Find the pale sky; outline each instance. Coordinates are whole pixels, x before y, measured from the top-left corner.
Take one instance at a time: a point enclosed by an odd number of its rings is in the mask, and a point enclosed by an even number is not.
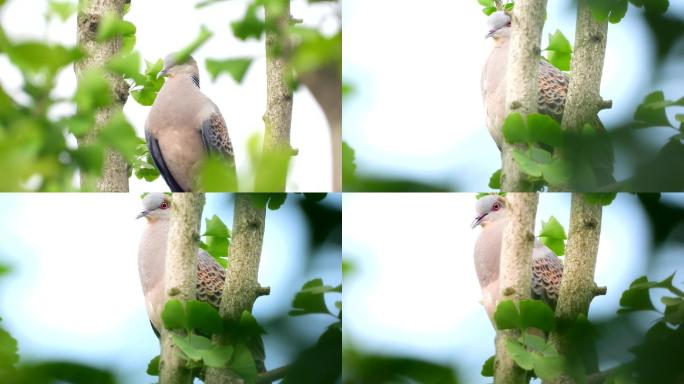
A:
[[[344,0],[343,5],[343,68],[344,80],[353,86],[354,93],[344,100],[343,137],[356,151],[357,165],[361,171],[380,176],[398,176],[430,182],[440,182],[462,191],[486,190],[491,174],[500,167],[500,153],[486,129],[480,90],[481,69],[490,50],[491,39],[486,41],[486,18],[476,0]],[[669,98],[678,99],[684,86],[684,62],[673,63],[664,75],[668,83],[650,86],[648,76],[652,71],[651,54],[655,48],[648,38],[650,33],[632,5],[625,20],[609,27],[608,44],[602,82],[602,97],[613,100],[613,109],[599,113],[607,127],[631,117],[644,96],[656,89],[663,89]],[[548,16],[543,34],[542,49],[547,46],[548,35],[560,29],[570,41],[574,40],[575,13],[569,0],[548,2]],[[638,138],[662,146],[665,139],[673,135],[673,131],[659,128],[640,131]],[[670,1],[670,11],[684,16],[684,2]],[[626,177],[626,170],[619,153],[615,166],[617,177]]]
[[[376,194],[345,194],[343,200],[343,256],[353,264],[353,273],[345,278],[345,304],[347,315],[344,326],[344,338],[363,350],[378,353],[414,356],[455,366],[464,383],[483,383],[488,381],[480,375],[480,369],[485,360],[494,353],[494,331],[480,302],[481,293],[473,266],[473,248],[480,229],[471,229],[470,224],[474,217],[475,193],[433,194]],[[608,317],[617,311],[620,295],[632,281],[647,272],[647,254],[651,236],[646,215],[634,195],[622,194],[604,210],[595,279],[598,285],[609,287],[607,295],[598,297],[591,303],[590,320]],[[570,194],[545,193],[540,196],[536,220],[535,234],[539,233],[542,221],[547,221],[552,214],[568,230]],[[681,257],[684,248],[667,249],[649,278],[661,280],[679,268],[676,283],[684,280]],[[684,196],[680,194],[664,197],[684,207]]]
[[[137,269],[138,245],[145,221],[134,219],[141,209],[141,200],[137,194],[74,194],[0,194],[0,263],[11,266],[12,272],[0,279],[0,315],[3,319],[2,324],[18,341],[23,362],[39,359],[75,360],[113,369],[125,378],[122,382],[138,383],[151,382],[145,371],[149,360],[160,352],[158,342],[149,325]],[[296,197],[289,197],[285,205],[276,211],[267,211],[265,233],[258,280],[262,285],[271,287],[271,295],[257,299],[254,309],[255,316],[262,324],[289,311],[295,294],[307,280],[319,277],[332,286],[341,284],[341,254],[339,249],[324,249],[317,253],[315,263],[307,270],[305,262],[309,237],[305,218],[295,202]],[[280,339],[266,335],[267,368],[275,368],[291,361],[297,352]],[[232,228],[232,198],[222,194],[208,194],[203,217],[219,216]],[[309,336],[312,345],[325,327],[334,321],[328,316],[315,315],[295,318],[289,322]],[[329,194],[323,204],[341,206],[341,194]],[[341,298],[338,293],[328,297],[330,309]]]
[[[202,91],[216,103],[225,118],[236,154],[238,174],[250,173],[248,161],[247,142],[252,135],[263,130],[262,118],[266,105],[265,55],[263,42],[243,42],[236,39],[230,29],[230,22],[242,18],[247,1],[225,1],[198,10],[193,7],[198,2],[183,0],[147,0],[133,2],[130,11],[125,18],[137,26],[137,49],[145,60],[154,61],[184,47],[198,35],[201,25],[206,25],[215,35],[193,55],[199,64]],[[323,112],[305,87],[300,87],[294,97],[291,139],[292,147],[299,149],[299,155],[294,158],[287,184],[288,191],[332,191],[332,164],[329,131]],[[76,40],[75,15],[64,23],[56,19],[46,26],[44,16],[48,1],[29,1],[9,0],[0,13],[0,20],[10,39],[36,39],[75,46]],[[334,33],[339,26],[338,6],[333,3],[308,4],[305,0],[293,0],[291,13],[294,17],[302,19],[306,26],[321,27],[324,33]],[[225,74],[212,83],[204,64],[206,58],[220,59],[247,56],[256,58],[240,86]],[[0,82],[6,90],[20,101],[27,100],[26,95],[21,94],[21,75],[9,62],[5,56],[0,56]],[[144,124],[149,108],[140,105],[130,97],[123,110],[140,137],[144,137]],[[55,96],[71,97],[77,83],[72,67],[68,67],[59,74]],[[134,192],[169,190],[161,178],[152,183],[141,181],[133,176],[130,181],[130,190]],[[57,116],[73,113],[74,106],[61,105],[53,110]]]

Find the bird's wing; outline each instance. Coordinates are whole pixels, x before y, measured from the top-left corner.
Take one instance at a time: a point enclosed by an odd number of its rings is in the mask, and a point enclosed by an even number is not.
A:
[[[209,255],[206,252],[199,250],[197,264],[198,268],[196,294],[198,300],[209,303],[217,309],[219,308],[225,279],[225,270]]]
[[[552,117],[559,122],[561,121],[567,94],[569,82],[569,78],[566,74],[544,60],[541,59],[538,74],[538,86],[539,90],[538,99],[538,112]]]
[[[201,249],[198,253],[198,261],[197,290],[196,294],[198,300],[208,303],[218,309],[220,305],[226,271],[209,255]],[[255,360],[259,372],[265,371],[265,367],[264,363],[265,357],[265,349],[261,335],[248,339],[247,346]]]
[[[232,159],[234,154],[232,144],[230,139],[225,121],[220,112],[216,107],[201,123],[200,131],[202,139],[206,152],[212,154],[219,154],[227,158]]]
[[[154,164],[157,168],[162,176],[173,192],[185,192],[183,189],[175,179],[168,168],[160,149],[158,141],[150,131],[146,129],[145,133],[147,145]]]
[[[563,265],[560,259],[548,248],[540,243],[536,243],[533,250],[532,267],[532,279],[531,286],[533,298],[542,299],[555,308],[563,272]]]

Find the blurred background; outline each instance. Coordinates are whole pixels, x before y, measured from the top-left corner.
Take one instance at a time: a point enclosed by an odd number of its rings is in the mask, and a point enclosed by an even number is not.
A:
[[[113,371],[121,383],[146,383],[155,380],[145,373],[149,360],[159,353],[159,343],[149,324],[137,270],[138,243],[145,223],[134,218],[142,209],[140,198],[134,194],[0,194],[0,272],[9,271],[0,278],[0,326],[17,339],[22,364],[46,360],[74,361]],[[314,344],[320,335],[335,319],[324,315],[310,315],[293,318],[287,316],[295,294],[307,280],[320,277],[326,285],[341,285],[341,194],[330,194],[317,203],[293,193],[279,210],[267,210],[265,233],[259,273],[260,284],[271,287],[271,294],[257,300],[252,313],[269,333],[264,337],[267,369],[273,369],[292,362],[301,350]],[[232,228],[233,200],[232,194],[208,194],[203,216],[207,218],[217,215]],[[341,294],[327,294],[327,307],[334,309],[334,301],[341,300]]]
[[[501,166],[500,153],[486,128],[480,88],[482,68],[493,42],[484,38],[488,30],[481,5],[476,0],[374,1],[347,0],[343,2],[343,65],[344,81],[351,89],[344,102],[343,140],[355,150],[357,186],[345,180],[346,190],[436,190],[471,191],[486,190],[490,177]],[[630,4],[626,17],[619,24],[609,24],[608,42],[601,89],[602,98],[613,101],[613,108],[601,111],[599,115],[607,129],[611,132],[616,149],[615,176],[619,181],[631,176],[658,156],[660,149],[678,131],[664,127],[634,130],[633,114],[646,95],[656,90],[663,90],[666,99],[677,100],[684,95],[684,22],[684,1],[670,1],[666,14],[649,14]],[[548,47],[548,37],[558,29],[573,43],[575,32],[576,4],[574,0],[549,1],[541,48]],[[658,173],[667,185],[659,188],[650,178],[639,191],[678,191],[684,188],[683,178],[663,170],[663,166],[674,162],[671,157],[644,173]],[[680,142],[670,152],[680,163],[684,157],[684,146]],[[681,106],[666,110],[670,123],[679,128],[674,115],[682,112]]]
[[[263,133],[263,116],[266,106],[266,66],[264,41],[240,41],[231,33],[230,22],[243,18],[248,1],[231,1],[217,2],[207,7],[196,9],[197,1],[146,0],[133,2],[125,19],[136,25],[136,48],[146,60],[153,62],[183,48],[195,39],[202,25],[207,26],[215,35],[193,55],[199,65],[202,90],[219,108],[226,121],[235,151],[238,174],[248,174],[252,172],[247,146],[249,139],[257,133]],[[292,119],[291,146],[299,150],[298,155],[293,158],[287,186],[287,191],[332,191],[332,155],[329,128],[323,112],[307,88],[302,85],[295,94]],[[21,41],[29,39],[72,46],[76,46],[76,15],[63,22],[55,17],[47,21],[48,0],[32,1],[9,0],[0,10],[0,22],[10,40]],[[339,28],[339,5],[334,2],[309,3],[305,0],[292,0],[291,5],[292,16],[303,21],[302,25],[318,28],[326,35],[333,35]],[[205,67],[205,58],[222,59],[238,57],[255,57],[253,62],[241,84],[237,84],[227,75],[212,81]],[[5,55],[0,55],[0,86],[20,103],[27,104],[30,99],[22,89],[23,83],[21,74]],[[123,110],[139,137],[144,137],[144,124],[150,108],[139,104],[130,97]],[[76,76],[71,65],[58,74],[54,97],[69,100],[76,88]],[[167,187],[161,177],[152,183],[132,177],[129,182],[131,192],[168,191]],[[76,109],[74,103],[61,103],[50,110],[50,118],[72,115]],[[70,147],[76,147],[76,139],[69,135]]]
[[[346,320],[344,327],[344,371],[348,382],[383,382],[389,372],[409,372],[431,376],[433,381],[425,380],[419,382],[453,382],[444,380],[453,370],[462,383],[483,383],[492,381],[479,374],[486,359],[494,354],[494,330],[480,302],[481,292],[474,270],[473,251],[480,229],[471,229],[470,225],[475,216],[476,195],[464,193],[453,194],[423,193],[419,194],[345,194],[343,200],[344,217],[343,244]],[[652,325],[658,314],[652,312],[616,317],[621,295],[637,277],[647,275],[650,280],[661,281],[676,271],[674,285],[681,289],[684,282],[684,194],[643,195],[619,194],[612,204],[604,208],[595,280],[599,286],[607,286],[607,295],[596,297],[591,304],[589,318],[598,333],[598,348],[602,370],[630,360],[629,348],[640,342],[646,329]],[[568,230],[571,194],[546,193],[540,195],[536,220],[535,235],[552,215]],[[662,292],[652,292],[655,304]]]

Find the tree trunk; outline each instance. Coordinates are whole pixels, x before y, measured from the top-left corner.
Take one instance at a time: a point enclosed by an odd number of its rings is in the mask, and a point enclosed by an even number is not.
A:
[[[534,241],[534,230],[538,197],[537,193],[510,193],[506,196],[508,216],[507,224],[503,233],[500,264],[500,280],[501,300],[511,300],[518,301],[530,298],[531,286],[531,257]],[[507,330],[497,332],[496,343],[495,383],[522,383],[527,382],[527,375],[509,356],[506,349],[506,340],[517,339],[520,335],[518,331]]]
[[[600,236],[602,209],[602,205],[588,203],[583,195],[578,193],[572,193],[570,224],[563,275],[555,315],[561,321],[573,321],[579,314],[587,316],[590,303],[599,292],[594,281],[594,275]],[[567,355],[567,344],[573,340],[566,340],[567,335],[563,334],[561,327],[556,331],[551,333],[549,338],[561,355]],[[565,383],[569,380],[566,376],[562,376],[551,383]]]
[[[593,18],[587,0],[579,0],[578,4],[574,52],[572,62],[572,74],[563,114],[562,125],[563,129],[579,129],[584,123],[593,121],[595,117],[601,108],[602,100],[600,93],[600,87],[607,40],[607,21],[599,23]]]
[[[262,289],[258,282],[258,271],[265,227],[265,209],[255,207],[249,194],[235,194],[235,203],[232,240],[230,249],[229,264],[226,275],[226,279],[223,290],[220,308],[220,314],[224,319],[233,320],[239,320],[244,310],[250,311],[257,297],[262,294]],[[206,375],[206,384],[242,383],[242,381],[238,376],[226,369],[208,368]]]
[[[204,195],[191,193],[173,193],[172,212],[168,237],[168,244],[165,265],[165,278],[166,300],[175,299],[185,302],[196,298],[197,256],[200,223],[204,202]],[[172,338],[173,332],[162,328],[161,337],[160,383],[187,384],[192,383],[192,376],[190,370],[185,367],[185,362],[180,356],[180,351],[175,345]]]
[[[330,65],[305,74],[300,76],[301,81],[307,86],[324,112],[330,129],[333,159],[333,192],[341,192],[342,188],[342,155],[341,151],[342,145],[341,133],[342,113],[342,106],[341,71],[338,65]]]
[[[541,35],[546,13],[546,0],[518,0],[514,6],[512,18],[512,32],[507,69],[506,116],[514,112],[519,112],[524,116],[537,111],[537,105],[538,85],[537,80],[540,52]],[[529,188],[524,177],[516,165],[512,155],[515,145],[508,144],[504,139],[502,149],[502,190],[507,192],[528,190]]]
[[[121,37],[115,38],[102,42],[95,41],[100,20],[108,11],[123,17],[123,6],[131,0],[81,0],[79,3],[82,8],[78,13],[77,20],[77,45],[88,55],[83,59],[75,64],[75,71],[79,79],[89,68],[101,68],[109,59],[121,50]],[[94,178],[81,172],[80,185],[82,189],[88,189],[94,187],[97,192],[128,192],[128,166],[122,155],[108,148],[104,154],[104,164],[101,178]],[[107,74],[114,100],[112,105],[99,109],[95,115],[95,126],[82,137],[77,139],[78,145],[82,146],[94,143],[102,126],[117,112],[122,110],[128,96],[128,86],[122,77],[117,75]]]
[[[275,6],[265,5],[265,16],[267,25],[274,26],[275,30],[267,30],[266,37],[267,83],[267,109],[264,116],[265,128],[264,144],[263,149],[264,153],[276,151],[291,151],[290,134],[293,100],[293,94],[287,80],[293,78],[289,67],[289,59],[291,48],[288,31],[290,20],[290,0],[283,0],[277,3],[285,8],[274,11]],[[286,177],[276,191],[265,191],[272,192],[285,191],[286,183]]]

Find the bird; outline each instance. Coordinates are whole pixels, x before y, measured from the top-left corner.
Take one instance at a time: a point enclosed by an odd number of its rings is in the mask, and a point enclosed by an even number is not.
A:
[[[149,319],[155,334],[159,337],[162,326],[161,315],[166,300],[164,287],[165,273],[165,262],[172,200],[170,196],[164,193],[149,193],[143,199],[143,210],[137,215],[137,219],[144,218],[147,223],[140,241],[138,255],[138,269]],[[226,271],[215,259],[202,249],[197,250],[197,277],[196,294],[197,300],[205,302],[218,309],[220,305],[225,279]],[[248,346],[255,360],[259,372],[265,371],[264,361],[265,353],[262,339],[259,337],[254,340]]]
[[[506,78],[511,31],[511,16],[503,11],[498,11],[491,14],[486,21],[490,31],[485,36],[493,39],[494,45],[485,63],[481,76],[481,90],[486,117],[486,124],[489,132],[497,146],[501,150],[503,143],[502,125],[506,117],[506,91],[507,83]],[[562,119],[570,80],[569,76],[540,57],[537,80],[538,88],[538,99],[537,112],[551,117],[559,123]],[[594,174],[593,180],[576,180],[575,184],[579,184],[591,186],[613,184],[615,180],[612,175],[613,169],[613,151],[609,143],[605,142],[607,135],[599,135],[590,144],[591,149],[584,145],[584,161],[588,161]],[[598,132],[604,134],[605,130],[597,115],[592,123]]]
[[[482,302],[491,321],[498,302],[501,298],[499,282],[499,268],[503,231],[507,221],[507,207],[505,197],[493,194],[480,198],[476,204],[476,216],[471,225],[473,229],[480,225],[482,229],[476,242],[474,252],[474,263],[476,272],[482,292]],[[556,254],[537,239],[535,241],[531,256],[532,260],[531,283],[531,297],[546,302],[550,307],[555,309],[563,273],[563,264]]]
[[[231,172],[235,175],[234,154],[226,123],[218,107],[200,91],[199,70],[196,62],[190,55],[183,61],[176,61],[177,54],[169,54],[164,60],[164,64],[159,76],[167,77],[150,109],[145,125],[145,136],[148,149],[154,164],[157,168],[172,192],[186,192],[195,190],[195,180],[199,164],[209,153],[226,159],[231,168]]]

